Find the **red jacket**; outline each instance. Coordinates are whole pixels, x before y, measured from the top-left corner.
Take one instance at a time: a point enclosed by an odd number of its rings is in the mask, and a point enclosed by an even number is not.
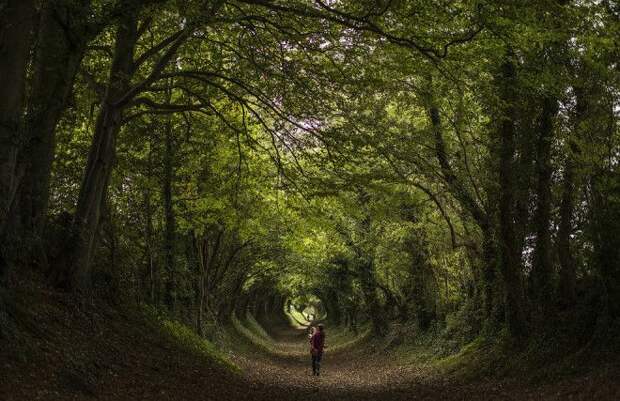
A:
[[[310,340],[311,346],[311,347],[317,351],[319,355],[323,353],[325,338],[325,333],[321,331],[316,331],[312,336]]]

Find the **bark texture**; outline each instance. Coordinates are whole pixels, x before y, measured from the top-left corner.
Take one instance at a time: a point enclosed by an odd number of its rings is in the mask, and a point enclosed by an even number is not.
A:
[[[515,66],[511,56],[507,55],[506,59],[501,66],[501,71],[498,78],[498,86],[501,103],[498,126],[499,154],[499,219],[500,233],[501,269],[505,294],[505,316],[508,327],[512,335],[518,338],[524,337],[526,333],[526,320],[524,308],[524,298],[521,271],[521,259],[520,250],[517,246],[514,210],[515,210],[514,164],[515,150],[515,125],[516,77]]]
[[[32,48],[33,29],[36,12],[34,0],[8,0],[0,10],[0,241],[3,249],[5,245],[5,235],[8,228],[11,211],[14,205],[19,187],[20,175],[17,168],[18,154],[23,145],[24,122],[23,122],[26,93],[26,74]],[[4,250],[0,250],[0,275],[4,269],[6,263]]]
[[[117,31],[114,53],[109,80],[96,124],[93,141],[89,152],[86,169],[82,181],[76,209],[74,216],[71,237],[74,244],[66,253],[68,257],[68,270],[61,280],[61,284],[73,289],[84,289],[90,287],[91,271],[91,264],[96,237],[109,180],[115,160],[116,138],[122,124],[123,112],[125,105],[121,102],[130,88],[133,69],[133,55],[138,36],[137,27],[139,9],[135,2],[127,0],[124,12],[120,19]]]
[[[551,211],[552,205],[551,188],[552,184],[551,145],[554,137],[553,126],[553,121],[558,109],[556,100],[549,97],[544,97],[538,128],[538,139],[536,149],[537,189],[536,190],[537,199],[534,220],[536,235],[536,242],[533,266],[531,277],[532,298],[535,302],[538,310],[544,313],[548,308],[553,297],[553,265],[551,255],[552,248],[551,239]]]
[[[99,31],[101,27],[91,21],[91,9],[90,0],[67,2],[47,1],[42,9],[37,39],[37,49],[33,67],[33,77],[31,85],[26,125],[26,145],[20,163],[25,173],[20,198],[20,213],[24,226],[35,237],[39,237],[45,228],[49,199],[49,188],[52,164],[55,152],[55,133],[58,122],[67,106],[81,62],[85,54],[87,45]]]

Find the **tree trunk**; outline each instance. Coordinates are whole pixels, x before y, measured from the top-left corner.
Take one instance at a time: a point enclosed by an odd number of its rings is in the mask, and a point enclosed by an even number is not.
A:
[[[423,255],[414,250],[414,256],[410,270],[411,278],[411,298],[413,299],[414,311],[419,328],[426,331],[437,316],[436,303],[435,299],[438,295],[438,289],[434,274],[428,265]]]
[[[576,101],[574,119],[572,125],[575,137],[568,139],[568,150],[564,164],[564,172],[562,186],[561,201],[559,211],[560,219],[558,231],[557,246],[560,265],[558,289],[558,296],[560,305],[566,307],[573,305],[576,300],[576,263],[571,246],[571,235],[573,231],[573,222],[575,210],[575,189],[577,181],[577,159],[581,152],[577,141],[582,137],[581,130],[589,109],[588,102],[582,87],[574,87]]]
[[[202,311],[201,301],[202,297],[201,279],[203,270],[203,262],[201,249],[199,240],[196,236],[193,230],[188,230],[184,236],[184,240],[186,259],[190,272],[194,280],[192,283],[193,292],[190,297],[191,308],[190,311],[192,320],[195,322],[196,332],[203,336],[204,334],[203,330]]]
[[[505,299],[505,316],[509,331],[514,337],[519,338],[526,335],[526,321],[524,308],[523,289],[520,267],[521,263],[521,256],[517,244],[515,232],[514,206],[514,179],[515,131],[514,125],[516,90],[516,73],[514,63],[509,57],[502,63],[499,81],[501,108],[499,127],[499,198],[501,269],[504,283]]]
[[[560,304],[564,306],[568,306],[573,305],[576,299],[576,264],[572,253],[570,236],[572,232],[572,223],[574,211],[574,186],[575,176],[573,156],[569,154],[565,162],[560,209],[559,211],[560,217],[557,242],[560,266],[558,292]]]
[[[85,289],[90,286],[91,272],[90,266],[101,214],[101,208],[106,196],[108,184],[115,159],[116,145],[116,137],[121,127],[124,105],[119,103],[130,87],[130,80],[133,69],[133,54],[138,35],[137,30],[138,8],[130,0],[120,20],[116,35],[116,41],[109,81],[96,125],[93,140],[89,152],[87,164],[81,186],[70,238],[66,251],[68,271],[60,277],[60,284],[72,289]]]
[[[36,238],[40,237],[45,227],[49,198],[49,187],[52,164],[55,152],[55,129],[62,114],[65,109],[74,84],[75,78],[88,44],[99,31],[88,24],[91,11],[90,0],[81,0],[70,2],[46,2],[42,12],[38,34],[36,56],[34,61],[33,74],[26,125],[26,144],[24,154],[20,161],[25,173],[24,180],[20,196],[20,208],[25,228]]]
[[[11,210],[14,206],[19,184],[19,176],[17,170],[18,153],[23,141],[23,123],[27,68],[32,44],[32,33],[35,15],[35,2],[31,0],[7,0],[0,11],[0,245],[0,277],[6,270],[9,249],[4,248],[10,246],[5,237],[8,228]]]
[[[482,243],[482,256],[483,294],[484,315],[487,322],[494,324],[501,323],[505,300],[504,291],[498,270],[498,265],[499,259],[497,242],[492,236],[490,232],[484,232]]]
[[[362,258],[361,262],[358,265],[358,275],[367,310],[374,329],[379,336],[385,335],[387,327],[386,322],[383,315],[383,311],[377,296],[377,286],[375,281],[374,268],[371,258]]]
[[[146,266],[145,277],[148,277],[148,286],[147,297],[152,305],[156,305],[156,278],[153,253],[153,224],[151,194],[150,190],[146,189],[144,196],[145,240],[145,262]],[[150,153],[149,155],[149,169],[150,167]]]
[[[434,137],[435,154],[448,189],[461,206],[471,217],[480,229],[483,237],[482,254],[482,276],[483,282],[478,283],[482,290],[485,318],[489,321],[494,321],[494,306],[500,308],[500,299],[495,293],[497,289],[497,249],[489,216],[485,209],[477,202],[472,194],[455,173],[450,162],[443,135],[440,112],[434,101],[431,93],[428,100],[428,109]]]
[[[173,207],[173,195],[172,187],[174,178],[173,163],[173,143],[171,122],[168,120],[164,128],[165,151],[163,160],[164,176],[163,186],[164,216],[164,249],[165,267],[167,275],[165,288],[164,301],[169,310],[173,312],[175,301],[176,282],[175,271],[175,254],[176,232],[176,222]]]
[[[377,295],[377,291],[378,287],[376,281],[373,258],[368,249],[364,249],[361,245],[353,245],[357,258],[356,265],[357,275],[366,307],[366,311],[368,314],[375,332],[380,336],[387,334],[387,323],[385,319],[384,312]],[[359,232],[367,239],[371,234],[371,218],[366,210],[365,215],[359,225]],[[369,196],[364,189],[358,189],[358,201],[361,207],[365,210],[369,200]]]
[[[410,298],[414,307],[415,316],[418,322],[419,327],[423,330],[427,330],[430,326],[437,316],[436,300],[439,296],[439,290],[434,272],[429,262],[427,243],[421,233],[416,232],[411,234],[407,244],[407,251],[411,257],[411,266],[409,270],[409,276]],[[416,222],[417,218],[413,215],[408,217],[411,222]]]
[[[205,274],[207,266],[209,262],[209,253],[208,242],[205,238],[200,241],[196,241],[196,245],[198,254],[199,268],[200,269],[198,277],[198,313],[197,324],[199,328],[199,333],[203,334],[202,332],[204,325],[204,318],[205,298],[206,294],[205,287]]]
[[[616,319],[620,318],[620,224],[617,224],[620,220],[620,175],[615,171],[596,169],[591,179],[592,190],[591,221],[591,233],[593,241],[593,256],[603,288],[601,296],[604,308],[600,312],[604,318]]]
[[[553,287],[552,282],[553,268],[551,256],[551,231],[550,226],[552,201],[551,196],[551,179],[553,169],[551,163],[551,146],[553,139],[553,120],[558,110],[557,101],[550,97],[544,97],[543,105],[538,128],[539,134],[536,146],[537,194],[536,210],[534,220],[536,232],[536,243],[534,253],[533,267],[531,275],[531,289],[536,309],[545,315],[552,299]]]

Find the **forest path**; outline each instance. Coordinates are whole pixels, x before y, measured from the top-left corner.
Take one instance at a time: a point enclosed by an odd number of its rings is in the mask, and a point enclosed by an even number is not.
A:
[[[411,365],[399,366],[395,357],[385,353],[374,352],[365,342],[352,346],[340,348],[330,353],[330,334],[328,328],[326,339],[327,348],[323,357],[320,377],[312,376],[308,338],[305,330],[282,325],[264,327],[273,341],[273,350],[256,349],[251,353],[246,352],[234,357],[236,363],[242,368],[247,379],[255,391],[265,395],[270,394],[274,400],[377,400],[381,401],[404,400],[434,400],[525,399],[523,398],[510,398],[510,394],[499,391],[493,391],[493,395],[480,392],[480,384],[472,387],[449,384],[432,375],[427,367],[420,365]]]
[[[189,330],[178,332],[180,325],[162,327],[162,322],[135,312],[111,308],[101,301],[78,308],[73,305],[74,299],[67,294],[23,288],[14,312],[18,319],[17,336],[9,338],[8,343],[0,341],[0,401],[131,401],[142,400],[165,401],[313,401],[480,400],[620,400],[620,383],[617,365],[602,366],[583,375],[558,379],[546,375],[537,378],[537,385],[520,377],[459,382],[454,375],[423,364],[412,349],[381,350],[379,341],[374,340],[371,333],[354,340],[327,326],[327,346],[320,378],[311,375],[308,340],[305,331],[277,323],[264,325],[266,333],[254,322],[242,327],[233,322],[236,332],[227,333],[223,348],[242,369],[240,375],[214,361],[211,353],[197,352],[198,337],[186,335]]]
[[[258,390],[266,391],[274,395],[274,400],[287,399],[336,400],[366,400],[419,399],[411,396],[408,387],[397,386],[397,382],[404,377],[418,376],[417,372],[410,371],[405,374],[403,367],[401,371],[387,367],[388,361],[377,355],[370,355],[361,347],[330,352],[329,335],[327,330],[327,348],[323,358],[320,378],[312,376],[308,340],[306,330],[279,325],[266,328],[269,335],[273,340],[273,351],[269,352],[263,349],[257,349],[252,353],[244,353],[235,357],[235,362],[242,368],[247,379]],[[391,393],[402,392],[402,397],[386,397],[389,387]]]
[[[461,383],[434,373],[431,368],[422,364],[400,362],[396,356],[386,352],[376,352],[366,347],[369,343],[361,342],[353,346],[340,348],[333,352],[329,350],[329,329],[326,338],[327,349],[324,355],[320,377],[312,376],[308,342],[305,330],[279,325],[265,328],[273,342],[274,351],[256,348],[252,353],[235,354],[235,362],[242,368],[256,398],[279,400],[322,400],[327,401],[350,400],[371,400],[384,401],[407,400],[567,400],[590,399],[591,392],[584,391],[584,383],[568,382],[554,385],[534,386],[516,381],[504,382],[493,380],[471,383]]]

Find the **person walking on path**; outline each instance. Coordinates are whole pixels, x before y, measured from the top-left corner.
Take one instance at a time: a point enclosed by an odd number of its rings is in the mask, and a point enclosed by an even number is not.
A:
[[[323,324],[319,324],[310,339],[311,350],[312,362],[313,375],[318,376],[320,375],[320,366],[325,345],[325,332]]]
[[[316,327],[312,326],[309,327],[309,332],[308,337],[310,345],[310,349],[312,349],[312,338],[316,331],[317,331]]]
[[[312,356],[313,344],[312,346],[313,341],[313,337],[316,332],[317,332],[317,328],[314,326],[310,326],[309,329],[308,337],[310,348],[310,353]]]

